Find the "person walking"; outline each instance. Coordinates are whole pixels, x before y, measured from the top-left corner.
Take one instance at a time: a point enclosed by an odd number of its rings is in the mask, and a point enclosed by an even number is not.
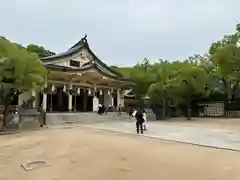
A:
[[[144,121],[143,116],[143,112],[140,108],[140,110],[137,110],[135,117],[136,121],[136,129],[138,135],[140,131],[141,134],[143,134],[143,123]]]

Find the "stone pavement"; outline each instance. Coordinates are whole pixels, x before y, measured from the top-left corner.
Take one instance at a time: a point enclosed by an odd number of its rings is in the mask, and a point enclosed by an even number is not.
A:
[[[168,140],[193,144],[198,145],[230,150],[240,151],[240,132],[235,130],[212,129],[203,127],[188,127],[173,125],[164,125],[159,122],[149,122],[148,124],[149,128],[148,132],[145,133],[144,136],[160,139]],[[126,122],[116,121],[108,122],[104,122],[93,124],[81,124],[81,126],[110,131],[121,133],[136,134],[135,126],[135,122]]]
[[[168,125],[164,124],[159,121],[148,121],[149,131],[144,134],[144,136],[161,139],[193,144],[231,150],[240,151],[240,131],[234,130],[215,129],[211,128],[186,126],[178,125]],[[54,128],[62,128],[81,126],[104,130],[117,132],[119,133],[136,134],[135,121],[129,119],[128,115],[124,114],[121,116],[117,116],[116,113],[108,113],[108,115],[102,115],[100,116],[95,113],[77,113],[73,114],[69,113],[63,114],[52,114],[54,113],[48,115],[47,126]]]

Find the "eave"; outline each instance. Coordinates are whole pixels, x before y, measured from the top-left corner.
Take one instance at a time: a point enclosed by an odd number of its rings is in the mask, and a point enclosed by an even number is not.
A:
[[[85,72],[89,70],[94,69],[98,71],[101,74],[107,77],[121,81],[127,82],[132,85],[130,86],[135,86],[135,82],[129,79],[124,77],[114,76],[111,75],[101,70],[101,68],[98,64],[94,63],[90,63],[78,68],[74,68],[57,65],[51,64],[46,64],[45,66],[48,70],[53,71],[67,72],[72,73],[80,73]]]

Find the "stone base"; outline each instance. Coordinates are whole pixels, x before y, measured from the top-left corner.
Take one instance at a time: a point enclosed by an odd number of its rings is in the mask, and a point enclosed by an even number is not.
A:
[[[156,116],[153,112],[152,109],[145,109],[148,121],[149,120],[156,120]]]

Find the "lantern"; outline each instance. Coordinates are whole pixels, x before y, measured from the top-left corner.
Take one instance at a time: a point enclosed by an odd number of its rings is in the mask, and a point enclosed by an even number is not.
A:
[[[51,89],[52,92],[55,91],[55,87],[53,83]]]
[[[66,86],[64,84],[63,91],[64,92],[66,92]]]
[[[90,97],[91,93],[91,89],[88,89],[88,94]]]
[[[77,94],[80,94],[80,88],[77,88]]]

